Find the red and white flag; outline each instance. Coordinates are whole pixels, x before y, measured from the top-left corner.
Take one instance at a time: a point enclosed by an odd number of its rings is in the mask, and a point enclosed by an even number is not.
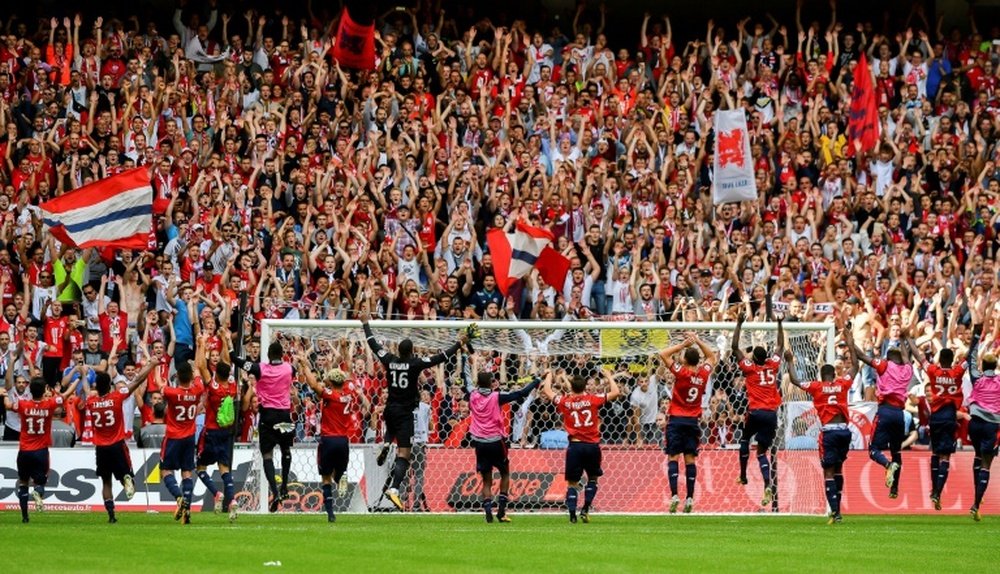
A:
[[[713,203],[717,205],[726,203],[757,200],[757,191],[745,114],[743,110],[716,111],[714,117],[715,140],[713,182]]]
[[[153,192],[147,168],[141,167],[93,183],[57,197],[40,205],[43,221],[53,235],[61,242],[81,248],[98,247],[110,247],[122,249],[147,249],[152,222],[152,206]]]
[[[487,243],[492,259],[498,287],[505,296],[510,286],[516,281],[529,273],[533,268],[537,268],[542,279],[548,284],[561,290],[570,266],[568,259],[551,246],[555,238],[550,231],[518,222],[513,233],[506,233],[501,229],[493,229],[487,232]]]

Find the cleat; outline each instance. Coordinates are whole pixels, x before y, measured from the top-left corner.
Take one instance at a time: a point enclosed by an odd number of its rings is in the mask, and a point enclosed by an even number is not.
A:
[[[486,522],[490,524],[494,522],[494,516],[491,511],[486,511],[485,514],[485,518]]]
[[[570,523],[575,524],[577,523],[577,516],[576,512],[571,512],[570,511],[569,516]]]
[[[27,517],[23,517],[22,519],[22,523],[25,524],[29,523],[29,518]]]
[[[828,515],[827,525],[833,525],[835,522],[835,514],[831,512]]]
[[[589,517],[589,511],[581,511],[580,515],[579,513],[579,518],[581,522],[586,524],[590,522]]]
[[[892,499],[897,499],[898,497],[898,492],[890,492],[889,494],[889,498]]]
[[[174,514],[174,520],[179,521],[182,517],[184,510],[184,501],[183,497],[177,497],[176,501],[177,503],[177,507]]]
[[[219,492],[214,498],[213,512],[216,514],[220,514],[223,510],[223,493]]]
[[[671,514],[675,514],[680,504],[680,498],[676,495],[672,495],[669,511]]]
[[[32,491],[32,497],[34,501],[34,507],[36,512],[42,512],[44,509],[44,502],[41,494],[37,491]]]
[[[511,521],[510,517],[508,515],[504,514],[502,515],[498,515],[496,520],[500,523],[510,523]]]
[[[748,481],[746,477],[738,477],[737,482],[738,485],[747,485]]]
[[[338,495],[342,497],[346,495],[348,491],[349,483],[346,474],[341,476],[341,477],[338,483]]]
[[[328,515],[328,522],[331,523],[335,523],[336,521],[336,515],[332,513]]]
[[[399,496],[399,490],[394,488],[390,488],[385,491],[385,495],[389,500],[398,510],[403,511],[404,507],[403,503]]]
[[[288,488],[286,484],[281,484],[279,488],[279,498],[282,502],[289,499],[289,493]]]
[[[932,492],[930,496],[930,499],[933,504],[935,510],[940,511],[942,508],[941,500],[940,499],[940,495]]]
[[[269,508],[269,513],[274,513],[278,511],[281,501],[280,495],[273,495],[270,501]]]
[[[761,506],[765,507],[771,504],[773,500],[773,492],[772,487],[768,486],[764,490],[763,496],[761,502]]]
[[[686,498],[683,510],[683,513],[688,514],[692,512],[693,508],[693,498],[687,497],[689,498]]]
[[[382,448],[379,453],[376,460],[378,466],[384,465],[387,459],[389,452],[390,448],[390,444],[386,443]]]
[[[235,522],[238,516],[238,510],[236,504],[230,504],[229,513],[228,511],[228,516],[230,523]]]
[[[190,510],[189,508],[185,508],[180,522],[181,522],[182,525],[187,525],[191,523],[191,517]]]
[[[134,480],[131,475],[126,475],[123,480],[124,490],[127,500],[131,500],[135,494],[135,489]]]
[[[897,462],[891,462],[887,468],[886,466],[885,483],[886,487],[891,489],[895,483],[895,473],[899,470],[900,466]]]
[[[114,524],[118,522],[116,518],[117,517],[109,517],[108,523],[110,524]]]
[[[974,521],[978,522],[982,522],[982,517],[979,509],[976,505],[969,510],[970,514]]]

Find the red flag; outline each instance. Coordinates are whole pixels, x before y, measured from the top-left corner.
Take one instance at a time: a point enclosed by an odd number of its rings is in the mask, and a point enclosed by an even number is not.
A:
[[[338,30],[335,39],[333,50],[334,57],[342,68],[362,70],[371,70],[375,68],[376,60],[374,35],[375,31],[374,22],[364,25],[357,22],[351,17],[349,8],[345,7],[342,11]]]
[[[854,81],[848,129],[848,154],[854,154],[854,141],[861,141],[861,152],[871,152],[878,147],[880,127],[876,102],[871,75],[865,54],[862,53],[858,63],[854,70]]]
[[[569,260],[552,247],[554,238],[550,231],[518,222],[513,233],[506,233],[501,229],[492,229],[487,232],[487,244],[492,257],[495,276],[499,290],[506,296],[511,284],[529,273],[533,268],[538,269],[540,275],[546,283],[561,289],[569,269]]]

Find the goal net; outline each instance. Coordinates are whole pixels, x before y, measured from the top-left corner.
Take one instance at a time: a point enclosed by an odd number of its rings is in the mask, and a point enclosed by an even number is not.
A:
[[[766,509],[760,506],[764,485],[753,455],[746,485],[739,484],[739,444],[747,408],[745,384],[730,350],[734,323],[511,322],[480,322],[473,354],[462,352],[441,366],[425,371],[421,378],[421,404],[415,412],[416,432],[412,466],[402,493],[408,511],[448,512],[478,509],[480,484],[468,435],[469,415],[467,397],[478,370],[496,372],[502,390],[514,390],[549,368],[586,377],[600,391],[599,369],[610,369],[620,384],[623,397],[601,408],[601,426],[604,475],[594,509],[605,512],[666,513],[669,503],[666,457],[663,452],[663,431],[673,378],[656,354],[694,332],[720,355],[705,395],[695,511],[725,513],[777,512],[819,514],[827,510],[816,450],[792,450],[783,407],[774,450],[775,501]],[[297,349],[307,348],[315,373],[337,366],[351,374],[351,386],[371,404],[366,410],[359,406],[347,478],[335,489],[335,509],[340,512],[388,511],[392,505],[382,497],[392,458],[382,467],[376,461],[384,430],[381,415],[386,380],[356,321],[265,320],[261,332],[261,348],[278,339],[289,355]],[[506,411],[510,433],[511,507],[519,511],[561,511],[567,486],[563,478],[566,436],[555,408],[537,393]],[[322,512],[320,478],[317,473],[315,447],[319,435],[317,398],[305,383],[295,382],[296,441],[289,477],[290,498],[280,506],[284,512]],[[469,323],[460,321],[372,321],[375,336],[391,351],[403,338],[412,340],[416,354],[429,355],[450,347]],[[824,323],[785,323],[786,347],[793,351],[801,380],[817,379],[819,366],[834,359],[834,327]],[[247,512],[267,512],[268,491],[259,454],[255,453],[238,503]],[[774,351],[776,323],[748,323],[743,326],[741,348],[762,345]],[[782,366],[781,389],[786,400],[803,398],[795,395]],[[274,459],[280,476],[280,457],[276,449]]]

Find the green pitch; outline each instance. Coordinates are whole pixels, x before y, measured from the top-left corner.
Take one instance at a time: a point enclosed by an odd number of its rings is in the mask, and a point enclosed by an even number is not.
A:
[[[31,524],[22,525],[17,511],[0,514],[7,549],[3,573],[138,572],[237,572],[376,572],[383,574],[418,572],[558,572],[757,572],[829,572],[833,573],[922,571],[991,572],[1000,558],[1000,517],[987,516],[978,524],[967,517],[949,516],[892,517],[848,516],[842,525],[829,526],[819,517],[612,516],[593,514],[591,524],[571,524],[561,515],[513,515],[513,523],[486,525],[478,515],[341,515],[336,524],[328,524],[323,516],[287,515],[242,515],[232,526],[224,516],[196,514],[190,526],[180,526],[167,514],[118,513],[119,523],[108,525],[104,514],[73,514],[50,512],[33,515]],[[264,566],[280,560],[281,566]]]

